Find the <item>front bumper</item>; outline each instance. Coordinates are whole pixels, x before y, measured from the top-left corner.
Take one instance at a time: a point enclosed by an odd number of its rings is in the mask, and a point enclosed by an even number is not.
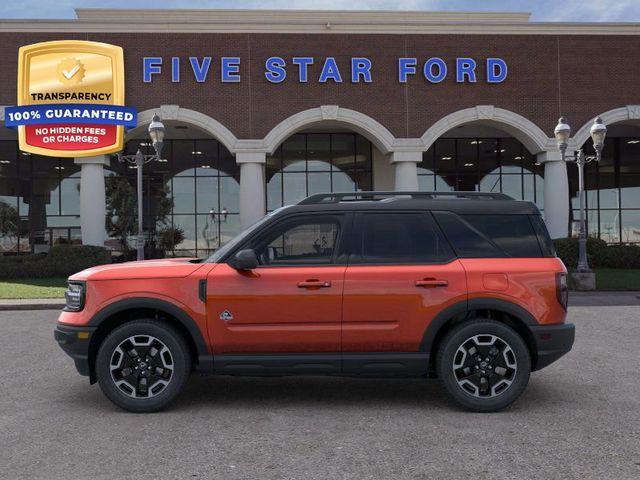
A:
[[[54,337],[64,352],[68,354],[74,361],[76,368],[81,375],[90,376],[91,371],[89,361],[89,349],[90,341],[96,327],[78,326],[71,326],[58,323],[54,330]]]
[[[554,325],[544,325],[530,326],[536,346],[537,358],[533,370],[539,370],[554,362],[570,351],[573,345],[575,337],[575,326],[569,323]]]

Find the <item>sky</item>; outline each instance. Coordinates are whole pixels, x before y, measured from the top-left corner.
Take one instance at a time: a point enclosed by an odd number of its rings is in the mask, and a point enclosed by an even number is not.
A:
[[[128,0],[124,1],[104,0],[20,0],[3,2],[0,18],[75,18],[74,8],[234,8],[257,9],[322,9],[381,10],[463,11],[511,11],[532,13],[531,21],[596,22],[640,22],[640,0],[368,0],[325,0],[321,2],[317,0]]]

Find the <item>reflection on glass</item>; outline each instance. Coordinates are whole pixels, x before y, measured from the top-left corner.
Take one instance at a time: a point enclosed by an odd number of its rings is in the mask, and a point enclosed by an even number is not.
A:
[[[268,156],[265,170],[266,180],[267,210],[271,211],[281,206],[296,203],[310,194],[328,192],[344,192],[372,189],[372,150],[370,142],[363,137],[353,133],[306,133],[294,135],[284,142],[273,155]]]
[[[622,219],[621,223],[622,233],[622,241],[626,243],[640,243],[640,210],[626,210],[622,212]]]

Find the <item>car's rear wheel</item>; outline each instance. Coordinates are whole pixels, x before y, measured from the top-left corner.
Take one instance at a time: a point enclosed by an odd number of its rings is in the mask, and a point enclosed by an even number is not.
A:
[[[191,364],[188,347],[180,334],[170,326],[154,320],[141,319],[129,322],[113,330],[105,339],[99,349],[96,359],[96,371],[100,387],[106,396],[116,405],[126,410],[134,412],[151,412],[160,410],[173,401],[183,388],[189,375]]]
[[[478,319],[465,322],[453,328],[442,341],[436,361],[438,375],[446,390],[457,403],[470,410],[484,412],[498,411],[513,403],[522,393],[526,387],[530,376],[531,366],[530,354],[524,341],[516,331],[508,326],[493,320]]]

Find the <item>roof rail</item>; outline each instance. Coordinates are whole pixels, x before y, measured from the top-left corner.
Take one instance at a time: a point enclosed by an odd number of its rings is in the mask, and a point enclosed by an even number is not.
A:
[[[300,201],[297,205],[304,205],[324,203],[337,203],[346,199],[349,201],[361,201],[365,200],[378,201],[391,197],[410,197],[413,199],[436,199],[439,197],[449,197],[466,199],[505,200],[514,200],[507,195],[502,193],[482,192],[451,191],[437,192],[419,192],[411,191],[407,192],[399,191],[361,191],[359,192],[325,193],[315,194]]]

